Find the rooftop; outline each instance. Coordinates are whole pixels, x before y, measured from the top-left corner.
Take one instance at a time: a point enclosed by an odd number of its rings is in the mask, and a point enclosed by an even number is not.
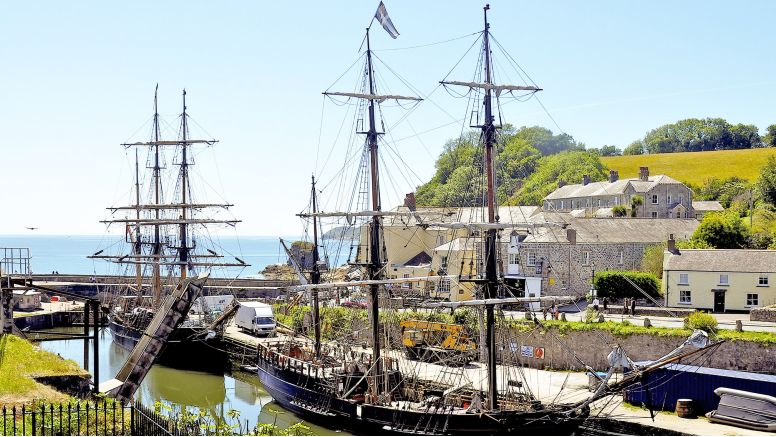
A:
[[[776,272],[776,250],[727,249],[680,249],[678,254],[669,254],[664,263],[664,270],[678,271],[738,272]]]
[[[568,243],[567,232],[570,228],[576,231],[576,243],[657,243],[667,241],[672,233],[677,240],[689,239],[700,221],[694,219],[663,219],[641,218],[574,218],[569,221],[567,229],[556,227],[537,227],[531,229],[531,234],[525,238],[524,243]]]
[[[724,211],[724,208],[719,201],[693,201],[692,204],[693,209],[697,211]]]
[[[568,184],[558,188],[547,196],[545,200],[614,195],[624,194],[629,186],[633,187],[634,191],[640,193],[644,193],[661,184],[682,184],[682,183],[666,175],[648,176],[648,181],[643,181],[638,178],[620,179],[614,182],[605,181],[591,182],[586,185],[582,184]]]

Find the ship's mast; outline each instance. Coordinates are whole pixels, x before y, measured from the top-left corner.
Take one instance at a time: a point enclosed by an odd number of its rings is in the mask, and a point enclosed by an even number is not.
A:
[[[321,350],[321,337],[320,324],[319,301],[319,291],[316,289],[311,290],[312,298],[312,311],[314,331],[314,351],[316,360],[320,358]],[[311,284],[320,284],[321,275],[319,267],[318,236],[318,218],[314,214],[312,219],[313,229],[313,252],[312,250],[313,263],[311,275]],[[312,175],[312,210],[313,214],[317,213],[317,198],[315,177]]]
[[[158,96],[158,85],[157,83],[154,95],[154,145],[151,146],[154,153],[153,178],[154,192],[154,205],[161,205],[160,158],[159,146],[160,136],[159,118],[157,94]],[[161,244],[160,237],[160,226],[156,223],[153,227],[154,237],[152,251],[152,286],[154,307],[157,307],[162,293],[160,267]],[[158,223],[160,216],[160,209],[156,208],[154,210],[155,219]]]
[[[378,134],[376,130],[375,121],[374,99],[370,99],[368,104],[369,128],[367,135],[367,142],[370,158],[371,189],[372,211],[381,211],[379,192],[378,143]],[[378,284],[371,284],[368,302],[368,312],[371,329],[372,353],[374,363],[373,370],[375,389],[379,392],[381,371],[380,360],[379,314],[379,288]],[[374,215],[370,225],[369,251],[370,257],[368,269],[368,276],[370,280],[379,280],[382,275],[382,265],[380,245],[381,219],[380,215]],[[367,55],[367,70],[369,85],[369,95],[375,95],[374,75],[369,34],[369,27],[366,31]]]
[[[139,223],[140,217],[140,194],[139,171],[139,152],[137,148],[135,150],[135,180],[136,208],[136,218]],[[141,260],[142,250],[141,232],[139,224],[136,224],[134,231],[135,235],[133,245],[133,250],[137,261]],[[136,266],[136,281],[138,300],[138,306],[142,301],[143,294],[142,289],[142,264],[138,263]]]
[[[487,180],[487,193],[488,223],[496,223],[496,211],[494,181],[493,148],[495,141],[495,128],[491,100],[491,87],[485,87],[484,100],[485,119],[481,128],[485,149]],[[490,409],[494,410],[498,408],[498,400],[496,362],[494,305],[486,305],[486,337],[488,360],[488,402]],[[496,242],[497,229],[488,229],[485,242],[485,299],[495,299],[497,295]],[[483,38],[485,73],[485,84],[492,85],[489,39],[489,24],[487,18],[488,4],[484,8],[484,33]]]
[[[183,93],[182,131],[182,140],[181,145],[182,149],[181,170],[181,222],[179,225],[179,248],[180,276],[183,281],[187,276],[189,248],[187,242],[187,224],[185,223],[187,218],[187,201],[188,179],[188,159],[187,154],[188,150],[187,133],[186,92],[184,88]]]

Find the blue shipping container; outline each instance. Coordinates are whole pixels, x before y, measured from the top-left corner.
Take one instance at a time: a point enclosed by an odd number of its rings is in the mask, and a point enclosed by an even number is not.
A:
[[[637,385],[625,392],[625,400],[630,403],[651,407],[655,410],[674,411],[677,399],[692,399],[696,413],[703,414],[716,409],[720,399],[714,392],[715,388],[723,387],[763,394],[772,396],[776,396],[776,376],[746,372],[676,364],[671,364],[661,368],[646,376],[641,385]]]

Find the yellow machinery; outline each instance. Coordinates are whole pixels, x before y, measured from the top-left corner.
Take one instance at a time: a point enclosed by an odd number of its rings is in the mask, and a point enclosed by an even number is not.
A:
[[[469,337],[465,326],[457,324],[451,324],[410,319],[402,321],[400,325],[402,329],[402,340],[408,358],[427,362],[451,365],[466,365],[476,357],[477,344]]]

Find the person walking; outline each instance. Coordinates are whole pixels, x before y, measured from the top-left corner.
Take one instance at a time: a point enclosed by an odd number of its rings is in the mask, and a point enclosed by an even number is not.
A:
[[[595,297],[592,302],[593,309],[597,312],[599,311],[599,301],[597,297]]]
[[[607,297],[604,297],[602,301],[603,309],[604,313],[608,312],[607,311],[608,303]]]
[[[635,316],[636,303],[636,299],[632,299],[631,302],[630,307],[631,305],[631,315],[634,316]]]
[[[622,312],[623,316],[628,314],[629,300],[628,298],[625,298],[623,304],[623,310]]]

